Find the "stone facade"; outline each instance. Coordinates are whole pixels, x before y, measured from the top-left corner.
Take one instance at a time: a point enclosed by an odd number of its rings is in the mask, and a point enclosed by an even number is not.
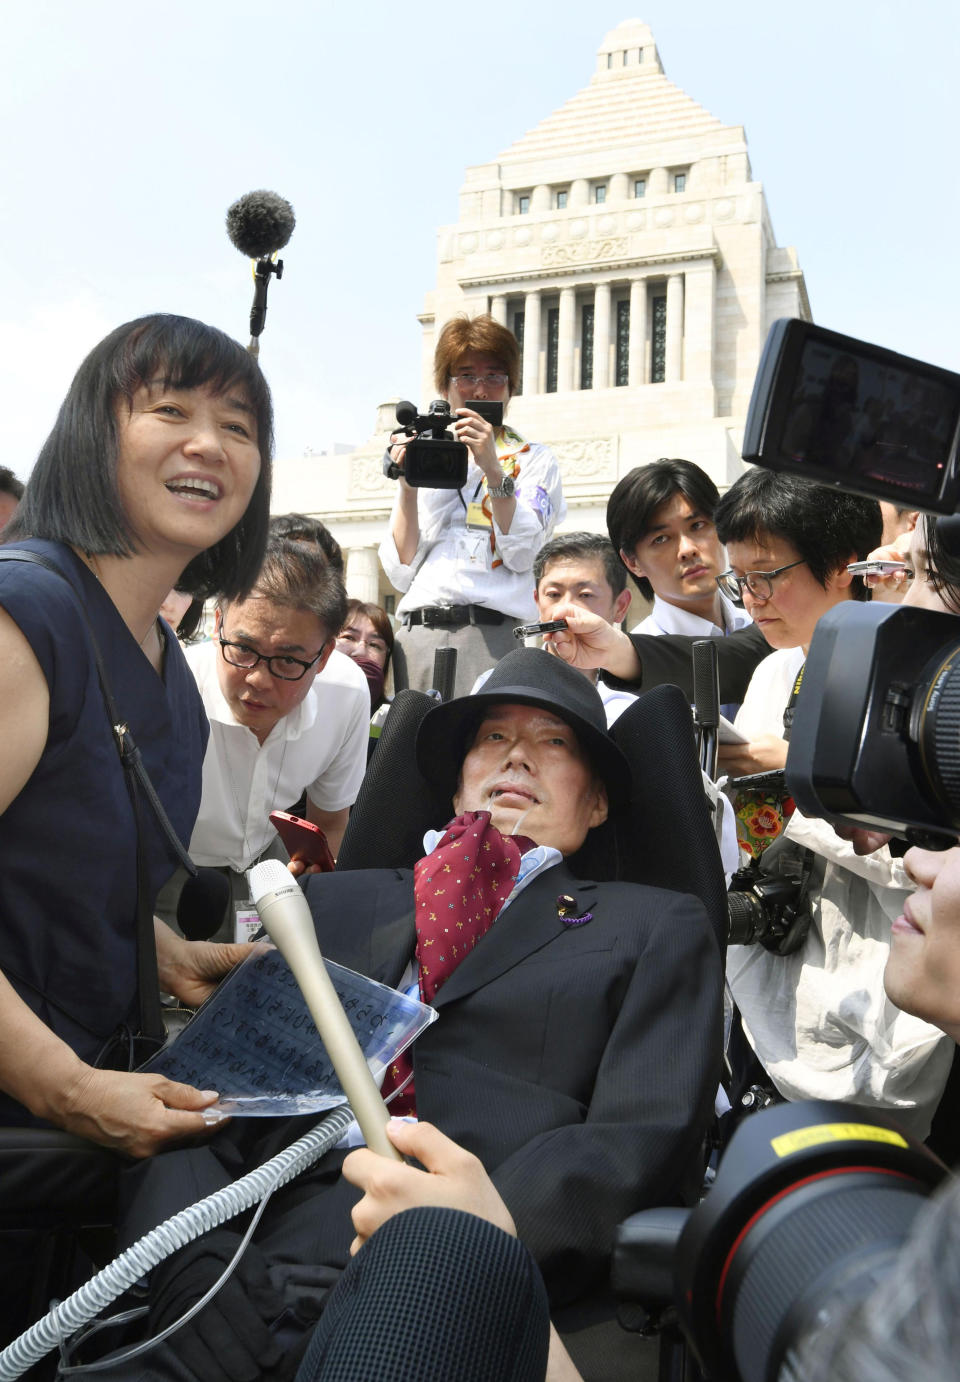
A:
[[[436,333],[453,314],[490,312],[516,332],[523,345],[523,391],[510,403],[510,421],[522,434],[551,445],[561,462],[568,505],[565,527],[603,530],[607,495],[622,473],[660,456],[684,456],[703,466],[723,489],[737,477],[743,427],[759,354],[770,323],[779,316],[811,317],[796,251],[776,245],[761,184],[753,180],[743,128],[723,125],[666,78],[649,27],[630,20],[609,33],[598,50],[596,71],[587,86],[491,162],[466,169],[457,224],[440,229],[437,282],[422,312],[422,400],[433,398],[432,361]],[[375,571],[370,560],[388,517],[394,487],[379,472],[385,436],[393,421],[392,404],[382,405],[371,442],[335,463],[309,461],[310,492],[324,496],[321,514],[348,552],[348,589],[370,599]],[[281,512],[286,491],[306,501],[292,466],[282,466],[274,507]]]

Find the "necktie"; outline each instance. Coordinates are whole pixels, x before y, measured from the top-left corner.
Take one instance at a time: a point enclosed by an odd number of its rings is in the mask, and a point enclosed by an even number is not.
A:
[[[491,927],[516,882],[523,853],[532,848],[534,842],[523,836],[504,836],[490,824],[490,812],[467,812],[451,821],[434,851],[414,865],[416,945],[421,1000],[429,1004],[451,973]],[[384,1098],[403,1083],[412,1072],[410,1052],[404,1052],[387,1072],[383,1088]],[[390,1102],[391,1113],[404,1114],[416,1112],[412,1082]]]

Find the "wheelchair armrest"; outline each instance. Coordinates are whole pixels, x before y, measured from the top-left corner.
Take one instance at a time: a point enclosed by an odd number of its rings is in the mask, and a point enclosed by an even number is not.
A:
[[[114,1153],[83,1138],[56,1129],[25,1127],[0,1128],[0,1230],[23,1229],[64,1229],[113,1224],[115,1217],[117,1178],[124,1160]]]
[[[611,1271],[611,1281],[614,1292],[619,1299],[637,1302],[650,1309],[668,1306],[673,1302],[673,1265],[677,1241],[691,1211],[685,1207],[658,1207],[637,1212],[622,1223],[616,1231]]]

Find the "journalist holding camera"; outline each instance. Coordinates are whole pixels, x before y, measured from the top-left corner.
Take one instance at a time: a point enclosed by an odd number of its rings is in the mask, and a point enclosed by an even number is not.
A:
[[[520,350],[513,334],[488,315],[454,318],[441,330],[434,357],[434,380],[441,398],[422,416],[409,403],[398,406],[399,430],[384,460],[385,472],[399,480],[389,533],[378,550],[384,573],[403,596],[397,611],[402,623],[394,649],[395,685],[425,690],[432,686],[433,658],[438,647],[453,647],[458,653],[455,695],[466,694],[480,673],[513,649],[512,626],[536,618],[531,571],[537,553],[565,512],[559,465],[548,447],[526,441],[503,422],[503,414],[520,381]]]
[[[846,1100],[887,1110],[917,1137],[926,1138],[949,1072],[952,1046],[937,1029],[899,1010],[884,997],[882,977],[890,946],[891,925],[901,912],[909,882],[902,865],[886,848],[863,857],[826,822],[795,812],[782,827],[766,820],[776,803],[757,805],[758,833],[784,831],[768,848],[754,840],[761,890],[774,878],[790,881],[792,925],[770,932],[759,918],[755,936],[732,934],[730,940],[757,939],[759,944],[730,944],[727,977],[750,1045],[779,1094],[785,1098]],[[757,667],[735,723],[746,742],[720,747],[720,766],[733,777],[784,768],[795,706],[806,696],[805,659],[818,622],[828,610],[865,597],[864,583],[846,564],[865,558],[880,540],[881,520],[877,502],[789,476],[753,469],[738,480],[717,506],[716,524],[732,567],[726,578],[731,594],[736,589],[773,650]]]

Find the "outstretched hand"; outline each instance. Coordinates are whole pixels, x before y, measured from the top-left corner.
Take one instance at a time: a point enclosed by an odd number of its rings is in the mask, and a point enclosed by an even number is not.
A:
[[[584,671],[603,669],[618,677],[629,680],[639,675],[640,665],[633,645],[627,635],[601,617],[574,603],[563,603],[551,611],[552,618],[566,620],[567,628],[544,635],[544,646],[570,665]]]
[[[217,1091],[196,1089],[155,1074],[107,1070],[81,1065],[77,1077],[65,1092],[55,1119],[64,1129],[107,1147],[137,1158],[150,1157],[168,1143],[203,1135],[211,1132],[211,1123],[201,1112],[218,1099]]]
[[[352,1220],[357,1233],[350,1251],[355,1254],[366,1240],[393,1215],[409,1208],[429,1206],[451,1208],[475,1214],[516,1237],[514,1220],[478,1158],[441,1133],[434,1125],[425,1122],[409,1123],[395,1118],[387,1126],[387,1136],[404,1157],[415,1157],[425,1169],[387,1159],[366,1148],[355,1150],[343,1161],[343,1177],[366,1192],[352,1210]]]

